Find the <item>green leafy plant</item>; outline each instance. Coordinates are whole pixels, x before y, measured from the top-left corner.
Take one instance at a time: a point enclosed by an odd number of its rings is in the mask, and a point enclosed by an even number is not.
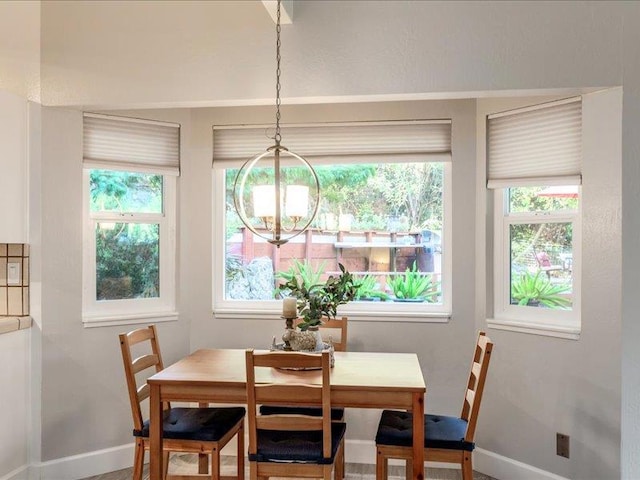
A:
[[[552,284],[541,271],[539,271],[534,275],[528,272],[523,273],[513,281],[511,288],[511,303],[523,306],[530,306],[541,305],[550,308],[568,308],[571,304],[571,300],[561,295],[570,291],[570,286],[563,284]]]
[[[335,318],[338,306],[354,299],[358,290],[359,285],[354,278],[343,265],[339,264],[341,274],[337,276],[330,275],[324,283],[320,283],[318,274],[317,281],[311,282],[316,276],[317,272],[301,262],[297,262],[286,272],[278,272],[277,277],[287,280],[284,284],[280,286],[278,290],[280,294],[287,293],[297,299],[298,312],[303,321],[297,325],[303,332],[310,327],[320,325],[323,317]]]
[[[416,262],[414,262],[411,269],[407,268],[404,274],[388,277],[387,282],[397,299],[403,300],[414,299],[423,300],[432,302],[435,297],[440,294],[439,287],[439,282],[433,282],[431,275],[424,275],[417,270]]]
[[[276,295],[281,294],[282,290],[288,288],[287,285],[295,280],[296,283],[307,289],[308,289],[320,283],[322,275],[325,269],[326,262],[322,262],[315,268],[308,260],[300,261],[294,258],[292,266],[288,270],[276,273],[276,279],[284,280],[286,282],[277,288]]]
[[[382,300],[388,300],[389,296],[384,292],[379,290],[377,280],[375,276],[370,274],[365,275],[356,279],[359,284],[355,299],[355,300],[359,300],[372,299],[378,298]]]

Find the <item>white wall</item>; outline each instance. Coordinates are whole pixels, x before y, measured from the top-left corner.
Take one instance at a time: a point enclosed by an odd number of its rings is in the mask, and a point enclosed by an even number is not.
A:
[[[28,101],[24,98],[7,91],[0,90],[0,110],[2,114],[0,118],[0,167],[2,171],[0,178],[0,242],[7,243],[25,243],[27,239],[27,230],[28,216],[27,207],[28,163],[27,159],[28,145]]]
[[[282,73],[283,97],[325,102],[334,97],[437,95],[445,98],[453,92],[607,86],[620,85],[622,78],[621,32],[623,20],[614,2],[516,2],[324,1],[296,1],[293,24],[283,26]],[[261,2],[181,2],[177,1],[157,2],[61,1],[42,4],[42,96],[44,104],[108,106],[231,105],[271,102],[273,95],[275,27]]]
[[[20,472],[25,471],[28,464],[28,416],[30,408],[29,388],[30,384],[30,339],[29,330],[20,330],[0,336],[0,385],[4,386],[0,390],[1,421],[4,427],[0,431],[0,478],[11,473],[16,475]]]
[[[22,97],[34,101],[40,100],[40,1],[28,0],[5,0],[0,3],[0,89],[9,91]]]

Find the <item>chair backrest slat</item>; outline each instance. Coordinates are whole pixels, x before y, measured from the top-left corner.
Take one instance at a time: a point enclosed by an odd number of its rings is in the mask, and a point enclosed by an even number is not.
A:
[[[295,430],[318,431],[322,430],[322,426],[323,421],[322,417],[313,417],[305,415],[279,414],[258,416],[256,419],[256,425],[257,429],[272,430],[286,430],[284,431]]]
[[[263,352],[261,353],[254,353],[254,361],[253,363],[255,367],[290,368],[292,364],[299,365],[299,368],[321,368],[320,357],[316,354],[310,353],[288,352],[282,355],[278,355],[267,352]]]
[[[255,389],[256,403],[266,405],[282,405],[284,399],[295,398],[297,403],[305,403],[311,405],[319,405],[322,401],[322,385],[316,385],[312,386],[306,385],[295,385],[270,384],[266,385],[256,385]]]
[[[470,389],[475,390],[481,371],[481,366],[478,362],[473,362],[467,388]]]
[[[150,389],[149,385],[146,383],[137,389],[137,393],[138,403],[140,403],[146,399],[150,397]]]
[[[147,354],[149,355],[144,355],[133,360],[132,365],[132,369],[134,373],[138,373],[150,367],[158,365],[159,361],[158,356],[154,354]]]
[[[153,330],[149,327],[150,328],[142,328],[129,332],[125,334],[128,340],[130,346],[134,345],[146,340],[150,340],[155,338],[155,330]]]
[[[473,358],[468,382],[462,409],[461,418],[467,420],[467,430],[464,437],[466,441],[473,442],[477,421],[480,406],[492,351],[493,344],[484,332],[479,332]]]
[[[330,359],[328,351],[317,354],[311,354],[292,352],[255,352],[251,350],[246,350],[246,359],[247,396],[249,440],[249,454],[257,454],[257,429],[270,429],[294,431],[299,430],[307,431],[314,430],[323,432],[323,458],[331,458],[331,413],[330,390]],[[280,382],[256,384],[256,368],[320,368],[322,372],[322,385]],[[322,404],[322,417],[286,414],[278,415],[257,415],[257,404],[273,404],[280,405],[292,402],[292,399],[301,404],[315,405]]]
[[[155,324],[145,328],[141,328],[127,333],[120,334],[119,337],[124,367],[131,407],[134,426],[135,430],[142,430],[143,426],[143,419],[142,415],[141,402],[148,398],[150,390],[145,378],[144,383],[139,387],[136,378],[136,374],[151,367],[155,367],[154,372],[160,372],[163,368],[162,358],[160,352],[158,339]],[[131,347],[146,341],[149,341],[149,347],[150,353],[140,356],[134,359],[132,355]],[[163,409],[171,408],[167,402],[163,402]]]

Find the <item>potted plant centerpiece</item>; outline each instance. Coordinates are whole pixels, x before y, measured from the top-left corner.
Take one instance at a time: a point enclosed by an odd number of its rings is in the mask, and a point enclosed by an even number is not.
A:
[[[308,263],[295,260],[293,266],[286,272],[277,273],[277,277],[286,280],[278,289],[279,295],[287,295],[296,298],[299,319],[297,326],[298,330],[292,332],[290,339],[291,346],[295,350],[311,350],[322,349],[323,345],[318,333],[318,328],[322,323],[322,317],[335,318],[338,306],[347,303],[355,298],[359,287],[353,276],[342,264],[338,264],[340,271],[338,276],[330,275],[323,284],[319,280],[324,263],[315,273]]]

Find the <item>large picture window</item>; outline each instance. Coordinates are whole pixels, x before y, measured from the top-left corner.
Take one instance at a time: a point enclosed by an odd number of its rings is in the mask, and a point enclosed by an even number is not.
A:
[[[221,264],[214,292],[214,309],[217,315],[264,316],[265,311],[278,316],[281,310],[276,293],[276,286],[292,273],[297,273],[317,283],[338,272],[340,263],[354,274],[360,286],[355,301],[340,307],[342,313],[353,317],[418,318],[432,317],[445,320],[450,314],[450,270],[449,225],[450,203],[449,196],[451,168],[450,155],[405,155],[386,151],[385,154],[369,155],[364,159],[357,155],[339,155],[335,158],[310,159],[320,180],[321,200],[317,216],[309,230],[278,249],[255,235],[243,226],[234,209],[232,195],[235,177],[239,167],[238,162],[225,161],[218,169],[214,157],[214,180],[218,197],[214,198],[217,220],[214,227],[219,246],[213,258]],[[296,175],[295,168],[283,167],[283,176]]]
[[[171,154],[164,160],[159,157],[136,157],[136,151],[143,152],[154,142],[160,145],[159,149],[177,142],[178,128],[147,122],[141,123],[105,116],[85,116],[85,150],[83,199],[84,197],[83,318],[85,326],[92,326],[164,320],[177,318],[175,310],[175,200],[177,162],[168,159],[176,154]]]

